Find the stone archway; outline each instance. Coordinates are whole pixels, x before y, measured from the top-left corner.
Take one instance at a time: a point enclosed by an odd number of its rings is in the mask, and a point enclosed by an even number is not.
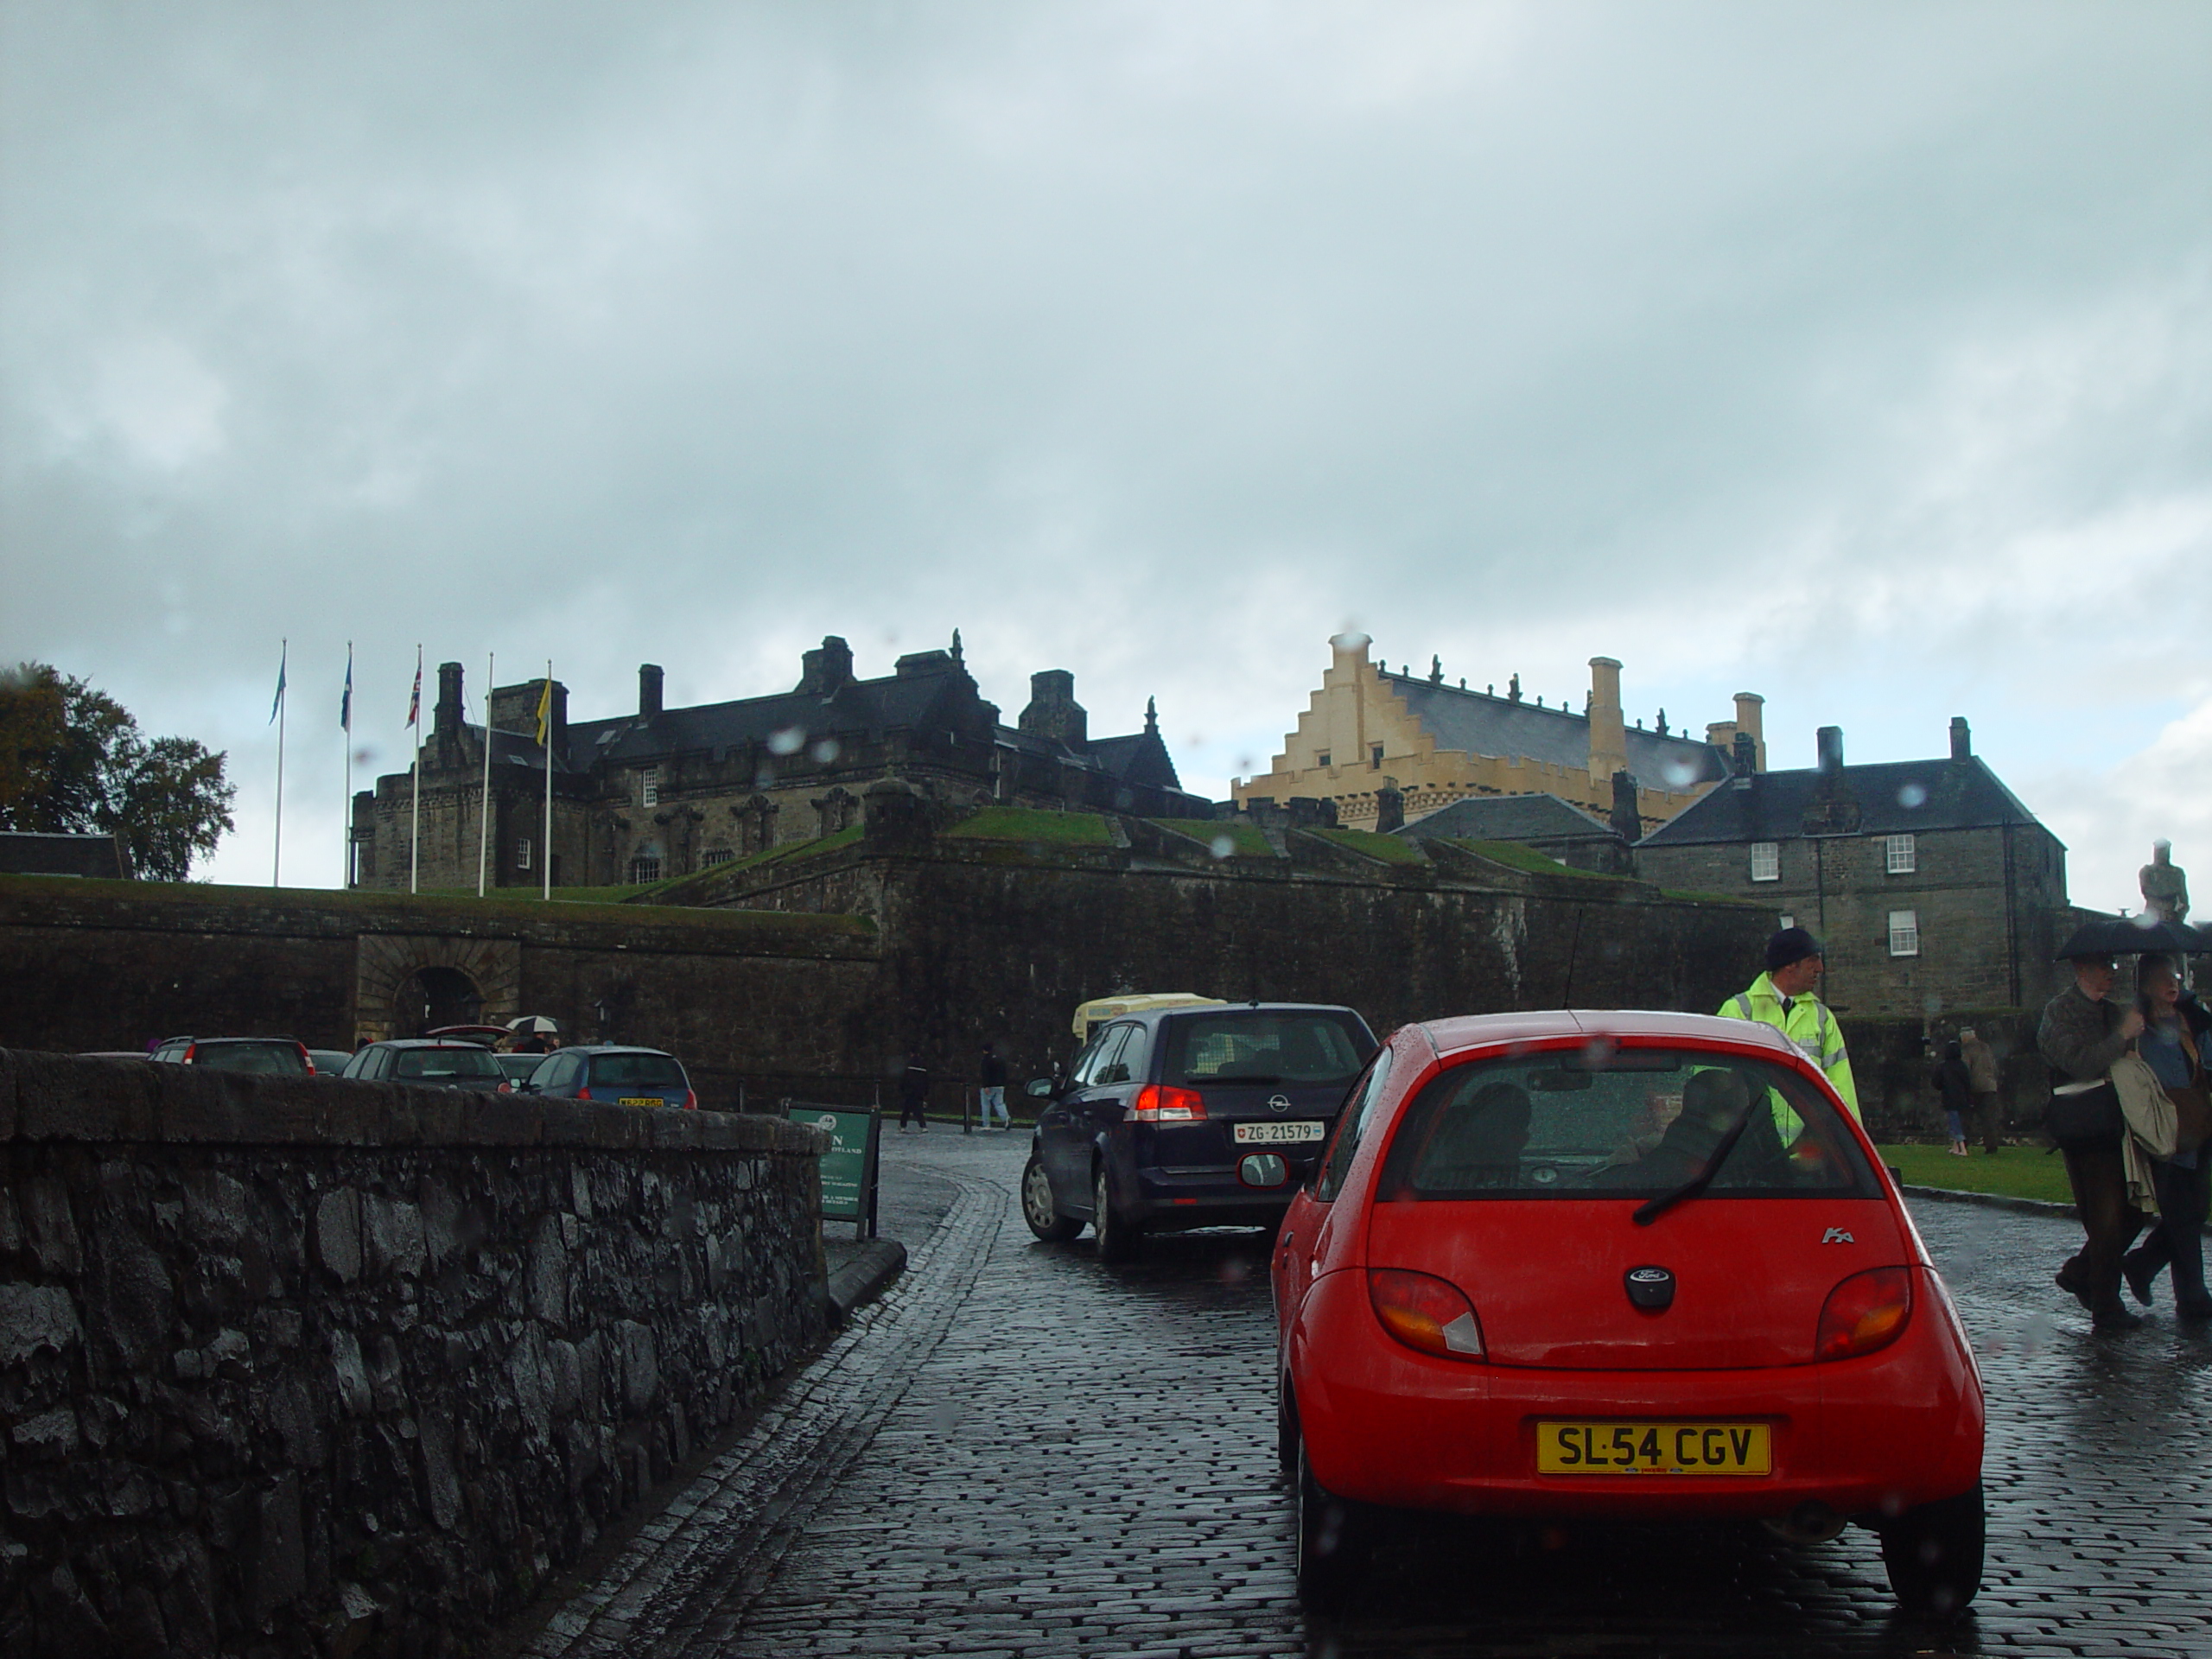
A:
[[[413,1035],[421,1023],[504,1023],[520,1014],[520,948],[518,941],[461,937],[368,934],[358,937],[354,1011],[356,1042]],[[475,1021],[442,1017],[473,995],[475,999]]]

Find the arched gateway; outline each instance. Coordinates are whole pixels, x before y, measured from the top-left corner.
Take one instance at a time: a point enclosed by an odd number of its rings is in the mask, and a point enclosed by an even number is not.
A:
[[[505,1023],[519,1014],[520,946],[517,941],[462,937],[365,934],[358,938],[354,1013],[355,1041],[413,1036],[439,1026],[468,1023]]]

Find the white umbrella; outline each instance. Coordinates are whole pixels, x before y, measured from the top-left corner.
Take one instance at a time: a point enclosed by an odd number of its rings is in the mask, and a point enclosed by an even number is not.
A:
[[[556,1021],[550,1017],[532,1014],[519,1017],[509,1023],[507,1029],[515,1035],[521,1036],[544,1034],[558,1036],[560,1029]]]

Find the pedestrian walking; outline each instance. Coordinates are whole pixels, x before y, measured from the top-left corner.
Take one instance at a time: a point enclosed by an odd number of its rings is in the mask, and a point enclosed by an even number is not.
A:
[[[979,1092],[981,1105],[981,1128],[988,1130],[995,1110],[1001,1122],[1001,1127],[1010,1132],[1011,1119],[1004,1099],[1007,1074],[1004,1061],[998,1054],[994,1042],[985,1041],[978,1067]]]
[[[1993,1154],[2000,1150],[2001,1110],[1999,1101],[1999,1070],[1994,1052],[1973,1027],[1960,1031],[1961,1051],[1967,1069],[1973,1104],[1969,1119],[1969,1139],[1980,1137],[1987,1154]]]
[[[2141,1229],[2145,1218],[2128,1199],[2121,1146],[2124,1124],[2118,1095],[2107,1074],[2145,1026],[2140,1011],[2116,1007],[2109,998],[2117,972],[2115,957],[2089,945],[2070,957],[2075,982],[2049,1001],[2037,1024],[2037,1047],[2050,1068],[2052,1095],[2044,1125],[2063,1155],[2085,1240],[2083,1249],[2058,1269],[2055,1281],[2082,1304],[2098,1331],[2124,1331],[2142,1323],[2120,1300],[2123,1255]]]
[[[1950,1154],[1964,1157],[1968,1155],[1966,1141],[1966,1117],[1974,1106],[1970,1075],[1963,1058],[1961,1039],[1949,1039],[1933,1071],[1934,1079],[1946,1117]]]
[[[906,1132],[910,1116],[922,1134],[927,1131],[926,1107],[930,1084],[930,1076],[925,1067],[918,1062],[910,1062],[904,1071],[900,1084],[900,1112],[899,1126],[900,1132]]]
[[[2207,1104],[2204,1041],[2212,1017],[2192,995],[2184,1003],[2177,964],[2171,958],[2146,955],[2139,969],[2139,1008],[2145,1022],[2136,1048],[2175,1104],[2177,1135],[2173,1157],[2152,1160],[2152,1190],[2160,1214],[2139,1246],[2123,1257],[2123,1277],[2138,1301],[2148,1306],[2158,1274],[2170,1266],[2177,1315],[2192,1322],[2212,1319],[2212,1295],[2207,1293],[2202,1257],[2202,1229],[2212,1204],[2212,1185],[2208,1185],[2206,1139],[2212,1131],[2212,1108]]]
[[[1834,1014],[1814,995],[1824,971],[1824,955],[1819,941],[1805,928],[1792,926],[1774,933],[1765,950],[1766,969],[1747,989],[1722,1004],[1720,1014],[1767,1024],[1780,1031],[1800,1052],[1818,1067],[1856,1121],[1861,1116],[1847,1047]]]

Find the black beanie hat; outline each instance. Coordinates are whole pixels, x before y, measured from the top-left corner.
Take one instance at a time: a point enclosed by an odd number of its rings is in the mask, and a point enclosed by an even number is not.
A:
[[[1818,940],[1807,929],[1794,926],[1779,931],[1771,937],[1766,946],[1765,957],[1767,970],[1772,973],[1808,957],[1823,957],[1824,952]]]

